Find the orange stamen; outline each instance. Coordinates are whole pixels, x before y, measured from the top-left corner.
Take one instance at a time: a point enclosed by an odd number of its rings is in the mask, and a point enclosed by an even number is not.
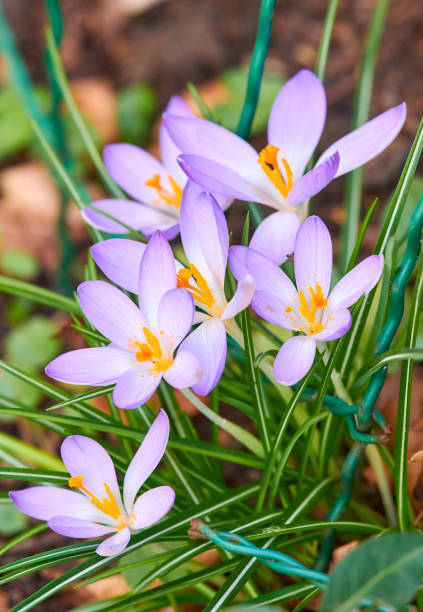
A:
[[[146,362],[151,361],[155,364],[153,370],[159,373],[167,370],[173,362],[172,356],[163,356],[163,351],[159,341],[155,335],[146,327],[143,327],[142,330],[146,339],[146,343],[142,343],[138,341],[134,341],[131,347],[135,352],[136,359],[140,362]]]
[[[186,288],[191,294],[196,301],[210,308],[214,305],[215,301],[213,294],[204,278],[195,265],[190,263],[188,268],[181,269],[177,274],[177,288]],[[191,276],[195,280],[197,287],[190,284]]]
[[[145,181],[145,185],[154,189],[155,189],[159,198],[168,204],[177,208],[181,207],[180,206],[182,195],[182,189],[174,179],[168,174],[168,179],[171,185],[172,191],[165,188],[161,185],[161,178],[160,174],[154,174],[152,178]],[[156,201],[153,203],[157,204],[160,202]]]
[[[91,493],[83,484],[83,478],[80,474],[79,476],[73,476],[69,479],[68,483],[71,488],[78,488],[90,497],[90,502],[98,509],[112,518],[117,519],[121,516],[121,511],[111,490],[107,483],[103,483],[108,497],[104,497],[100,500]]]
[[[316,320],[316,315],[318,310],[321,310],[326,307],[328,303],[327,299],[324,295],[321,285],[317,282],[314,288],[309,286],[310,300],[310,304],[307,300],[302,289],[300,289],[298,293],[300,304],[299,312],[304,317],[309,324],[308,334],[313,335],[323,330],[325,326],[320,322]]]
[[[261,150],[258,158],[258,162],[264,172],[285,199],[287,197],[289,192],[293,185],[293,173],[286,159],[281,157],[281,161],[284,167],[286,175],[286,180],[283,176],[279,168],[277,157],[279,150],[279,148],[269,144]]]

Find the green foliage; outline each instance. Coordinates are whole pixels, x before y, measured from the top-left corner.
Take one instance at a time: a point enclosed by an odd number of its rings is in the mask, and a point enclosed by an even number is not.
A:
[[[117,116],[120,133],[120,137],[123,142],[128,142],[133,143],[139,146],[145,146],[149,141],[153,124],[158,114],[158,101],[156,92],[151,86],[145,83],[135,83],[124,88],[118,94],[118,101]]]
[[[323,600],[321,612],[350,612],[361,602],[368,600],[378,605],[390,605],[396,609],[400,606],[410,601],[420,584],[423,573],[423,535],[414,533],[407,534],[388,534],[363,544],[349,554],[334,570]]]
[[[0,266],[5,273],[11,276],[25,280],[31,280],[37,277],[40,270],[40,266],[38,260],[30,254],[20,250],[8,250],[0,257]]]

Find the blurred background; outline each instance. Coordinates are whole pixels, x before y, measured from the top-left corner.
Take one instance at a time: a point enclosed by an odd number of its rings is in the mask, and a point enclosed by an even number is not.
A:
[[[248,64],[254,44],[260,2],[256,0],[61,0],[65,27],[60,51],[74,98],[99,149],[109,142],[129,141],[157,153],[157,126],[170,95],[178,93],[195,106],[186,86],[191,81],[222,123],[232,130],[236,127],[245,92]],[[82,279],[90,238],[75,204],[61,201],[61,194],[42,158],[41,152],[1,52],[0,43],[0,273],[69,294]],[[420,3],[413,0],[392,0],[376,68],[370,117],[405,100],[409,109],[405,127],[390,147],[380,156],[366,166],[362,214],[377,196],[382,205],[365,237],[363,255],[374,247],[377,223],[399,177],[423,112],[423,11]],[[328,0],[280,0],[276,6],[272,37],[260,101],[253,128],[252,141],[259,148],[266,143],[265,130],[270,106],[284,81],[304,66],[313,70]],[[375,4],[375,0],[340,1],[334,27],[325,79],[328,102],[328,121],[319,147],[320,151],[350,130],[355,91],[366,34]],[[63,348],[81,348],[83,339],[70,326],[70,317],[0,293],[0,325],[1,347],[5,360],[33,374],[42,374],[44,365]],[[47,20],[42,1],[3,0],[0,41],[11,32],[35,86],[40,105],[46,109],[50,103],[46,77],[44,32]],[[93,199],[105,193],[66,109],[62,108],[63,124],[76,175],[86,186]],[[313,212],[323,216],[338,237],[343,218],[344,179],[336,180],[313,200]],[[19,420],[1,422],[0,449],[7,448],[8,433],[55,454],[59,439]],[[61,594],[61,610],[118,592],[124,583],[98,584]],[[37,390],[4,373],[0,375],[0,394],[30,406],[41,405]],[[54,575],[55,567],[40,573],[40,584],[20,582],[0,591],[0,609],[7,609]],[[411,442],[419,451],[423,437],[423,380],[416,380]],[[23,528],[24,516],[9,507],[0,507],[0,542]],[[398,379],[390,377],[380,401],[388,417],[395,409]],[[228,220],[237,238],[245,215],[245,204],[239,203],[231,207]],[[407,205],[410,212],[423,190],[423,170],[420,166]],[[50,532],[40,536],[44,546],[60,545],[60,537]],[[57,600],[43,604],[43,610],[57,609]],[[6,491],[12,484],[2,479],[0,486]],[[31,554],[31,539],[21,554]],[[416,485],[419,467],[410,486]],[[404,233],[409,215],[404,213]],[[374,486],[369,473],[368,488]]]

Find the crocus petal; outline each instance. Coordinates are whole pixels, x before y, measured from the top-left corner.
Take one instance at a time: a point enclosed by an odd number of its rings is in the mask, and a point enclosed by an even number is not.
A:
[[[143,371],[140,369],[134,369],[125,373],[118,381],[113,392],[113,400],[117,407],[123,409],[134,409],[147,401],[152,396],[161,380],[161,376],[154,372],[149,372],[147,369]]]
[[[292,308],[288,302],[279,296],[278,297],[271,293],[259,290],[255,292],[252,302],[252,308],[262,318],[270,322],[286,329],[293,329],[292,320],[291,321]]]
[[[106,539],[97,547],[96,552],[99,556],[107,557],[112,556],[118,554],[124,550],[129,542],[130,538],[130,531],[128,527],[125,527],[112,536]]]
[[[261,290],[266,291],[284,300],[292,307],[296,307],[298,300],[298,294],[293,284],[287,275],[274,263],[258,252],[248,247],[240,246],[232,246],[229,251],[229,260],[231,269],[235,277],[239,281],[244,280],[248,273],[254,279],[256,290]]]
[[[169,512],[174,503],[175,497],[175,492],[170,486],[161,486],[152,489],[142,494],[137,500],[132,510],[132,514],[135,515],[135,519],[131,526],[132,529],[136,530],[144,528],[154,524]]]
[[[106,277],[116,284],[124,289],[138,295],[139,273],[141,261],[147,245],[133,240],[116,238],[102,241],[95,244],[90,248],[90,252],[95,262]]]
[[[394,140],[401,129],[404,123],[406,116],[406,105],[403,103],[398,106],[392,108],[384,112],[334,143],[320,157],[317,165],[330,156],[337,150],[340,156],[340,162],[336,176],[340,176],[362,165],[378,155]]]
[[[160,302],[157,315],[157,329],[161,335],[162,331],[169,342],[172,353],[183,339],[192,327],[194,312],[194,302],[190,293],[184,289],[174,289],[164,294]]]
[[[180,167],[177,161],[177,157],[183,151],[173,142],[163,121],[160,127],[159,136],[159,140],[161,156],[162,161],[171,176],[177,181],[179,185],[183,186],[187,180],[186,176]],[[165,112],[176,116],[193,117],[195,116],[184,100],[180,97],[175,95],[171,97],[167,106]]]
[[[372,255],[363,260],[342,278],[338,282],[331,291],[328,303],[328,309],[333,310],[341,308],[347,308],[356,302],[362,295],[371,291],[379,280],[383,270],[384,263],[384,259],[383,255]]]
[[[294,179],[299,178],[302,174],[320,138],[324,126],[326,114],[326,97],[323,85],[317,77],[309,70],[301,70],[284,85],[273,103],[268,124],[268,142],[278,147],[282,157],[286,158],[294,173]]]
[[[199,325],[184,341],[181,346],[180,351],[186,350],[196,355],[201,365],[202,373],[200,380],[192,387],[194,391],[200,395],[206,395],[215,387],[221,376],[225,365],[227,347],[226,332],[225,327],[221,320],[214,318],[210,318]]]
[[[247,307],[250,304],[254,294],[255,288],[255,283],[253,278],[248,274],[244,279],[239,282],[235,293],[230,301],[227,305],[221,317],[222,321],[232,318]]]
[[[68,515],[91,521],[101,520],[103,514],[93,506],[89,501],[87,497],[75,491],[52,486],[37,486],[10,492],[9,495],[13,503],[24,513],[34,518],[42,520],[48,520],[55,516],[63,514],[66,511]]]
[[[106,496],[105,483],[109,486],[118,505],[121,507],[121,498],[116,476],[114,465],[109,455],[103,447],[97,442],[89,437],[78,435],[73,435],[65,438],[61,446],[61,456],[71,476],[83,476],[83,486],[95,496],[99,499]],[[64,513],[65,508],[62,508],[60,515]],[[102,513],[103,517],[107,516]]]
[[[316,216],[312,216],[307,218],[301,226],[297,234],[294,250],[294,262],[296,282],[298,290],[302,289],[307,297],[309,287],[315,288],[317,283],[320,285],[325,296],[328,296],[332,270],[332,241],[328,230],[326,226],[320,218]]]
[[[193,386],[201,377],[201,366],[198,358],[190,351],[180,349],[173,363],[163,375],[164,379],[172,386],[177,389],[182,389]]]
[[[176,275],[175,264],[172,252],[168,242],[160,232],[155,232],[149,242],[142,259],[140,268],[139,287],[139,301],[140,309],[146,317],[150,325],[155,328],[157,323],[157,313],[160,301],[164,294],[170,290],[176,288]]]
[[[320,192],[323,188],[335,178],[340,161],[340,157],[337,150],[335,153],[296,181],[289,192],[286,203],[290,206],[296,206],[301,203]]]
[[[229,237],[227,225],[224,213],[211,194],[204,192],[198,194],[198,190],[190,180],[184,191],[181,205],[180,222],[181,237],[185,253],[189,262],[194,263],[211,288],[218,284],[222,293],[229,246]]]
[[[123,490],[124,504],[128,515],[131,514],[135,498],[139,489],[158,465],[165,451],[169,435],[169,420],[164,410],[160,410],[158,415],[152,424],[132,460],[128,468],[125,476]]]
[[[78,288],[78,296],[82,310],[89,321],[97,329],[107,338],[122,348],[128,348],[128,340],[147,324],[141,313],[134,303],[122,292],[107,282],[95,280],[82,282]]]
[[[300,226],[300,222],[296,213],[284,212],[275,212],[267,217],[259,224],[252,237],[249,246],[263,255],[278,265],[281,265],[294,250],[294,245],[297,232]]]
[[[273,367],[273,372],[276,379],[283,385],[292,385],[296,383],[305,376],[313,364],[316,348],[316,343],[314,339],[308,336],[295,336],[288,339],[282,346],[275,359]]]
[[[108,199],[93,201],[92,206],[115,218],[116,221],[89,207],[85,207],[82,211],[85,220],[91,225],[109,233],[125,234],[129,232],[125,225],[137,231],[141,231],[144,235],[149,236],[157,229],[167,231],[174,226],[178,219],[178,215],[176,211],[175,207],[168,206],[164,209],[157,206],[135,202],[130,200]],[[121,221],[124,225],[123,226],[117,221]]]
[[[48,521],[48,525],[52,530],[61,535],[74,538],[85,538],[100,537],[114,530],[111,526],[105,526],[96,524],[92,522],[72,517],[59,515],[53,517]],[[62,508],[62,512],[66,509]]]
[[[145,182],[150,179],[156,174],[160,175],[162,180],[166,179],[168,173],[165,167],[146,151],[132,144],[121,143],[107,145],[103,150],[103,157],[105,165],[109,173],[119,186],[133,198],[138,201],[151,204],[157,197],[157,193],[155,189],[145,185]]]
[[[120,376],[134,366],[135,360],[133,354],[120,348],[107,346],[109,347],[96,347],[80,349],[68,352],[57,357],[46,366],[45,371],[48,376],[52,378],[69,384],[82,385],[102,385],[116,382]]]
[[[264,204],[268,203],[268,199],[264,193],[235,171],[219,162],[202,156],[191,154],[183,154],[178,157],[178,161],[185,174],[194,182],[201,186],[204,190],[232,198],[243,200],[252,200]]]
[[[352,319],[350,311],[346,308],[343,308],[331,313],[328,319],[324,330],[312,336],[315,340],[328,341],[336,339],[344,335],[349,329],[351,327]]]

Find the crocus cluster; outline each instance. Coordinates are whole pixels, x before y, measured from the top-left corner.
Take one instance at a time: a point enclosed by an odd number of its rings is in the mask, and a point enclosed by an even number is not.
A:
[[[110,238],[91,247],[91,254],[104,275],[115,284],[98,280],[83,282],[78,289],[79,304],[86,320],[105,338],[102,346],[71,351],[56,358],[45,369],[50,377],[69,384],[99,386],[114,384],[113,399],[118,408],[134,409],[149,400],[163,379],[176,389],[190,388],[204,396],[216,386],[225,367],[228,333],[239,339],[236,315],[251,304],[254,311],[264,319],[293,333],[281,347],[273,364],[274,377],[283,385],[293,385],[309,372],[320,344],[341,337],[351,326],[350,306],[375,287],[383,271],[383,255],[372,255],[353,268],[331,288],[332,264],[332,242],[328,229],[318,216],[305,217],[307,199],[321,191],[330,181],[362,165],[380,153],[395,138],[405,121],[405,104],[393,107],[331,145],[310,169],[309,164],[325,124],[326,100],[324,88],[315,74],[303,69],[286,83],[273,103],[268,124],[268,144],[258,153],[246,141],[217,124],[196,117],[181,99],[173,96],[164,114],[160,131],[161,162],[132,144],[115,144],[105,147],[104,162],[111,176],[132,199],[101,199],[82,211],[87,222],[109,233],[126,233],[120,222],[149,237],[148,245],[124,238]],[[101,555],[113,555],[124,549],[133,531],[154,523],[170,510],[175,496],[169,487],[156,487],[134,499],[139,488],[159,462],[166,445],[170,425],[162,410],[129,466],[123,485],[123,503],[111,459],[98,443],[83,436],[71,436],[62,443],[62,457],[71,474],[69,485],[74,491],[50,487],[36,487],[11,493],[12,501],[27,514],[47,521],[53,530],[72,537],[96,537],[113,532],[96,550]],[[224,211],[234,199],[251,200],[275,209],[257,228],[248,246],[229,246],[229,233]],[[184,254],[176,261],[168,241],[180,233]],[[294,260],[295,285],[280,267],[291,254]],[[228,261],[237,286],[227,278]],[[137,296],[138,304],[122,290]]]

